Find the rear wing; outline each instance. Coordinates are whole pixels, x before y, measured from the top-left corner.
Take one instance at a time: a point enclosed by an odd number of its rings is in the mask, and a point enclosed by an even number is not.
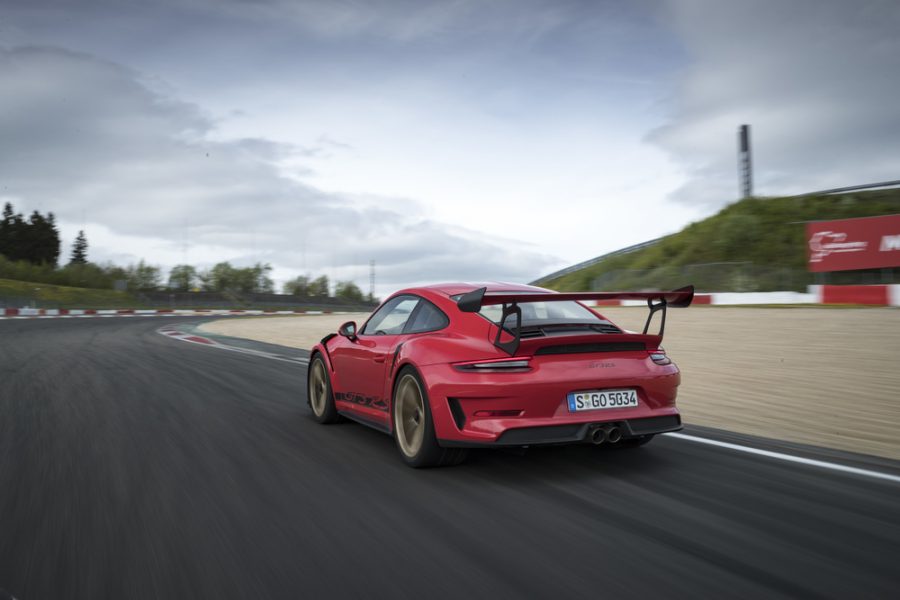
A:
[[[627,300],[646,300],[649,312],[642,334],[647,334],[655,312],[661,311],[661,320],[658,335],[662,338],[664,331],[667,307],[688,307],[694,298],[694,286],[690,285],[668,292],[575,292],[553,293],[526,293],[488,292],[485,287],[464,294],[457,299],[457,306],[462,312],[477,313],[483,306],[494,305],[503,305],[503,310],[494,344],[511,355],[515,354],[520,344],[521,314],[520,303],[537,302],[610,300],[618,299]],[[507,320],[515,315],[514,332],[507,328]],[[505,332],[514,338],[509,341],[501,341],[501,335]]]

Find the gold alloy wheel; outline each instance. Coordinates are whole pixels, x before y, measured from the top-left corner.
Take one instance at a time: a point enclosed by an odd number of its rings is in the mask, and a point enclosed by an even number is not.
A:
[[[318,417],[322,417],[325,411],[328,392],[328,386],[323,362],[320,358],[313,362],[312,370],[309,381],[309,388],[308,392],[309,396],[310,404],[314,414]]]
[[[408,374],[403,377],[398,385],[395,398],[394,423],[396,434],[401,450],[407,457],[412,458],[416,456],[422,447],[426,425],[425,421],[426,417],[423,395],[417,379],[412,375]]]

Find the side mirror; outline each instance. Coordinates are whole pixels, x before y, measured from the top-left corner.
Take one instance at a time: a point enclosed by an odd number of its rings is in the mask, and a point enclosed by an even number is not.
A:
[[[346,337],[352,341],[356,340],[356,323],[352,320],[341,325],[338,330],[338,334],[344,337]]]

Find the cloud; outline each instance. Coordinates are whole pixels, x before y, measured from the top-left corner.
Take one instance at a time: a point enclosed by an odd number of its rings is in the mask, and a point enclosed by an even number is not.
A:
[[[340,0],[263,0],[252,2],[240,0],[193,0],[192,5],[199,10],[224,14],[241,19],[252,19],[268,22],[290,22],[309,32],[325,38],[356,38],[367,35],[401,43],[438,38],[446,34],[454,36],[460,33],[476,34],[492,31],[516,32],[528,36],[537,37],[546,32],[551,31],[566,21],[571,10],[584,3],[579,1],[513,0],[496,0],[487,3],[479,0],[370,0],[363,2],[351,2]]]
[[[752,127],[757,193],[764,195],[794,194],[825,188],[897,179],[900,160],[900,79],[895,75],[900,72],[900,6],[894,0],[867,0],[848,2],[836,0],[736,2],[670,1],[664,16],[684,44],[691,60],[679,75],[671,101],[672,111],[667,122],[648,137],[665,150],[689,173],[689,180],[671,196],[685,203],[715,206],[738,198],[736,147],[737,126],[748,122]]]
[[[54,210],[62,223],[95,223],[103,227],[103,237],[126,247],[91,246],[94,258],[130,255],[156,261],[147,248],[169,247],[160,255],[170,257],[189,231],[192,255],[208,257],[215,248],[215,260],[250,261],[253,257],[272,262],[279,273],[301,272],[358,273],[373,258],[379,266],[380,280],[400,285],[424,280],[489,278],[527,280],[558,261],[517,243],[489,238],[472,230],[446,226],[417,211],[415,202],[400,201],[396,210],[389,199],[363,203],[337,193],[325,192],[284,174],[283,164],[341,148],[339,142],[323,137],[306,148],[265,139],[218,139],[216,121],[202,109],[151,87],[140,72],[92,56],[49,47],[0,48],[0,156],[0,186],[4,194],[23,199],[22,209]]]

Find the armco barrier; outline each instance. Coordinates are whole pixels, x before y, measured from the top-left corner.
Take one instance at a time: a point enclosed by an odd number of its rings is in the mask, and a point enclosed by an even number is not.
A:
[[[900,285],[889,285],[889,302],[890,306],[900,306]]]
[[[774,292],[754,292],[738,293],[724,292],[711,294],[712,300],[711,304],[720,305],[739,305],[794,304],[813,304],[819,302],[818,296],[814,293],[804,293],[785,291],[778,291]]]
[[[694,305],[742,305],[815,304],[849,304],[879,306],[900,306],[900,285],[814,285],[809,287],[807,293],[786,291],[733,293],[729,292],[696,294],[693,301]],[[647,302],[630,300],[596,301],[595,306],[645,306]]]
[[[699,293],[694,296],[693,305],[757,305],[798,304],[849,304],[879,306],[900,306],[900,285],[810,285],[807,293],[786,291],[735,293],[731,292],[711,293]],[[29,308],[0,308],[0,317],[68,317],[91,316],[194,316],[325,314],[333,313],[340,314],[345,311],[289,310],[199,309],[54,309]],[[603,300],[587,304],[595,306],[646,306],[646,302],[639,300]]]
[[[29,308],[0,308],[0,318],[47,318],[58,317],[62,318],[85,317],[142,317],[203,316],[213,317],[224,316],[259,315],[312,315],[335,314],[347,314],[347,311],[311,310],[279,310],[278,311],[253,309],[230,310],[224,309],[58,309]]]

